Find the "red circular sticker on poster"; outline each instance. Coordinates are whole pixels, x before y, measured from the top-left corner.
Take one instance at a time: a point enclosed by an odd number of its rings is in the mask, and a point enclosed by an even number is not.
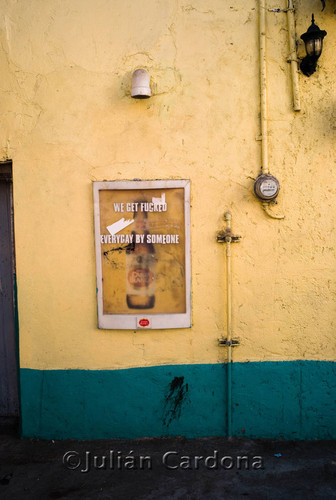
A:
[[[148,319],[142,318],[144,319],[139,320],[139,324],[141,327],[145,327],[149,326],[150,323]]]

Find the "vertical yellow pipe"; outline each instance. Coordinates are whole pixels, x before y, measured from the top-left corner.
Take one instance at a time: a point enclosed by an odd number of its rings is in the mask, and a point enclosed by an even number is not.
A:
[[[268,133],[267,126],[267,82],[266,59],[266,9],[265,0],[260,0],[259,5],[259,37],[260,59],[260,99],[261,111],[260,115],[261,127],[261,165],[263,173],[269,173],[268,158],[268,146],[267,137]]]
[[[259,46],[260,68],[260,113],[261,135],[261,169],[262,173],[270,174],[268,159],[268,124],[267,101],[267,78],[266,55],[266,0],[259,0]],[[268,209],[270,203],[265,201],[262,205],[266,213],[273,218],[282,219],[285,217],[273,215]]]
[[[287,17],[288,30],[289,42],[289,47],[290,53],[289,58],[291,66],[292,83],[293,93],[293,107],[295,111],[301,111],[300,101],[299,88],[298,73],[297,62],[296,41],[295,32],[294,9],[294,5],[293,0],[288,0]]]
[[[231,291],[231,236],[226,236],[226,250],[227,272],[227,340],[229,345],[228,354],[228,361],[231,362],[231,351],[232,329],[232,314]],[[224,216],[225,218],[227,231],[230,232],[231,230],[231,212],[225,212]]]
[[[231,292],[232,288],[231,279],[231,235],[230,237],[231,229],[231,212],[225,212],[224,216],[226,223],[226,230],[228,234],[225,239],[226,243],[227,283],[227,345],[228,349],[227,360],[227,431],[228,437],[231,437],[232,431],[231,432],[232,422],[232,352],[232,309]]]

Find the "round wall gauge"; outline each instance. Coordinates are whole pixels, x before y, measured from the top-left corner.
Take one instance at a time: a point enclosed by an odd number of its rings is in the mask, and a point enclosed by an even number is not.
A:
[[[254,192],[256,196],[260,199],[264,201],[270,201],[275,199],[278,195],[280,189],[280,185],[278,180],[273,176],[269,174],[260,174],[255,181],[254,186]]]

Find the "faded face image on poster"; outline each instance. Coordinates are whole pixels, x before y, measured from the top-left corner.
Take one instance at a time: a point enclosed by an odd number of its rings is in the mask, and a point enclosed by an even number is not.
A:
[[[101,315],[106,318],[110,318],[110,324],[133,325],[123,315],[139,317],[143,315],[140,325],[152,325],[155,314],[154,328],[174,327],[161,324],[157,315],[173,315],[174,319],[184,318],[188,311],[187,287],[188,263],[186,257],[186,249],[189,245],[187,227],[190,222],[185,220],[189,213],[186,209],[186,181],[152,181],[148,189],[149,181],[142,181],[125,181],[121,183],[95,183],[100,185],[97,190],[95,204],[99,216],[96,220],[96,249],[101,275],[97,285],[101,287]],[[164,320],[169,323],[169,319],[165,316]],[[127,189],[131,182],[132,189]],[[174,186],[168,187],[169,183]]]

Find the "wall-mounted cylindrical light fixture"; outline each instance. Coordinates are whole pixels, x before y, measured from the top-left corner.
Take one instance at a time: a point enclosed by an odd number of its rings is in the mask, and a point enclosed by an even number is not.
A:
[[[150,81],[150,77],[148,73],[145,69],[138,69],[133,72],[132,78],[132,82],[131,97],[138,99],[143,99],[151,97]]]
[[[314,19],[314,14],[312,14],[312,23],[307,32],[301,35],[301,39],[304,41],[307,55],[305,56],[300,65],[300,69],[306,76],[310,76],[316,71],[317,61],[320,56],[322,52],[323,43],[323,39],[327,34],[327,32],[319,29],[319,27],[315,24]]]

